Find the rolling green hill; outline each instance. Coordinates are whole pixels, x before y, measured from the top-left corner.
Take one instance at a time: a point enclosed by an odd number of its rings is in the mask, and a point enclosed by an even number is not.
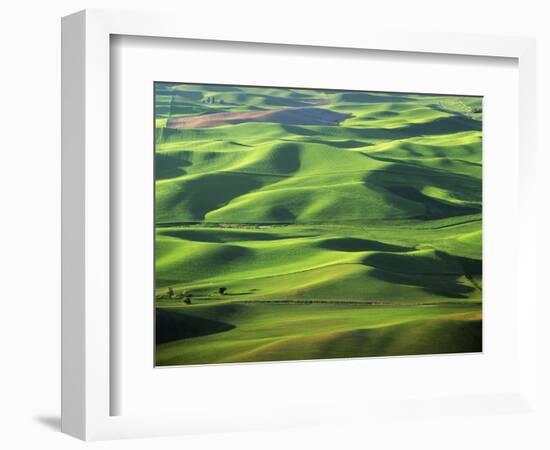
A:
[[[482,110],[480,98],[426,95],[156,83],[156,249],[157,365],[481,351],[482,254],[481,241],[482,193]]]

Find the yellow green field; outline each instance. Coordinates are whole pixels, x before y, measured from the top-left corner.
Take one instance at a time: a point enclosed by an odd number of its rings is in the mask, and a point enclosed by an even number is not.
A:
[[[156,195],[156,365],[174,365],[482,351],[482,297],[482,111],[481,98],[406,94],[156,83]]]

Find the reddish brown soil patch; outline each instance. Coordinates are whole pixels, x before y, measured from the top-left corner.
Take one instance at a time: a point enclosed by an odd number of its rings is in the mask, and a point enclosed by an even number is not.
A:
[[[197,116],[180,117],[168,119],[167,124],[167,128],[207,128],[231,124],[235,124],[249,122],[268,122],[285,124],[290,125],[336,125],[350,115],[335,112],[319,108],[308,107],[304,108],[290,108],[261,111],[243,112],[226,112],[209,114]]]

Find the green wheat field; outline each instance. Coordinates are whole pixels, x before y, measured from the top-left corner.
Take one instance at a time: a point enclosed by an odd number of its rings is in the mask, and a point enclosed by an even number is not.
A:
[[[156,366],[474,352],[482,352],[482,99],[478,97],[166,83],[155,83],[156,319]]]

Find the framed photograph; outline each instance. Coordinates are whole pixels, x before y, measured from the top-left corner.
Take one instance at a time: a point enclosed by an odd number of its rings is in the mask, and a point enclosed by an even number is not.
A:
[[[522,416],[537,415],[535,248],[533,190],[535,101],[534,41],[522,38],[398,32],[380,29],[328,37],[315,27],[306,35],[297,30],[210,28],[181,23],[168,15],[85,11],[63,18],[63,248],[62,431],[86,440],[402,419],[406,416],[490,416],[506,410]]]
[[[295,88],[189,84],[155,82],[155,319],[156,341],[155,364],[159,366],[427,354],[482,352],[482,97]]]

